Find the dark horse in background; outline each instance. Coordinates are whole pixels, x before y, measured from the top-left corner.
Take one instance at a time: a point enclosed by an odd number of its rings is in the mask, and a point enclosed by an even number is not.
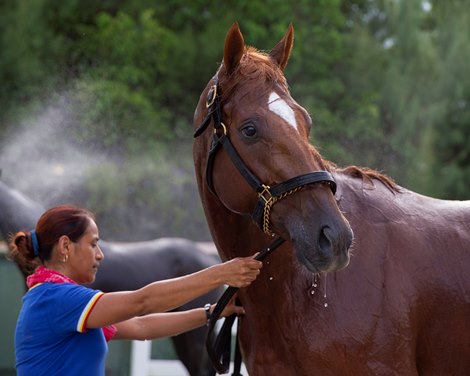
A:
[[[293,44],[292,24],[282,39],[268,54],[246,46],[238,25],[234,24],[227,34],[222,64],[201,95],[194,117],[195,137],[193,152],[199,191],[213,238],[222,259],[250,255],[265,248],[272,241],[272,233],[286,240],[277,250],[269,255],[256,282],[237,293],[247,313],[241,318],[240,341],[244,361],[251,376],[348,375],[468,375],[470,371],[470,201],[446,201],[423,196],[396,185],[391,179],[372,170],[352,166],[342,169],[323,159],[315,148],[309,144],[311,120],[307,112],[291,97],[283,71],[288,61]],[[353,229],[354,240],[350,248]]]
[[[203,251],[203,244],[180,238],[162,238],[149,241],[120,243],[100,241],[100,246],[105,256],[95,281],[90,287],[107,292],[139,289],[149,283],[164,279],[180,277],[197,271],[210,266],[220,261],[217,256],[212,256]],[[9,234],[22,230],[29,230],[33,229],[40,215],[45,211],[44,207],[0,181],[0,229],[2,235],[6,240]],[[192,376],[201,376],[210,374],[212,368],[205,349],[204,344],[207,329],[203,327],[171,338],[177,355]],[[223,291],[219,289],[192,301],[177,310],[183,310],[200,307],[209,302],[216,302]],[[25,277],[33,271],[21,270]]]

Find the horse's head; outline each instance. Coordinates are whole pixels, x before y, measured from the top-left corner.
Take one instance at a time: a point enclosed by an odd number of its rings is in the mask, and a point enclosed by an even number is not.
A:
[[[352,230],[339,209],[334,198],[335,183],[332,176],[328,171],[328,164],[309,143],[308,138],[312,122],[307,112],[291,97],[283,72],[289,58],[293,43],[293,29],[292,24],[285,35],[269,54],[246,46],[238,25],[234,24],[228,32],[225,43],[223,63],[202,94],[194,116],[195,134],[194,156],[199,185],[202,195],[210,190],[227,209],[234,213],[251,215],[262,231],[268,234],[278,234],[292,243],[299,261],[313,272],[324,272],[336,270],[346,266],[350,260],[348,250],[352,240]],[[210,131],[205,131],[209,125],[213,125]],[[206,183],[201,177],[206,176]]]

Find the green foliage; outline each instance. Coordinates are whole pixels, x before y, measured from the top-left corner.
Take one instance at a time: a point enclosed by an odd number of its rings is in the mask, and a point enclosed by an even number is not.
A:
[[[44,89],[60,80],[62,75],[55,73],[60,72],[60,57],[63,46],[63,41],[61,37],[54,34],[43,17],[45,2],[40,0],[34,2],[19,0],[17,2],[7,1],[2,4],[0,10],[2,24],[0,44],[1,48],[0,71],[0,80],[2,84],[0,88],[0,101],[3,111],[12,109],[16,102],[32,100],[37,96],[41,96]]]
[[[429,166],[422,166],[416,158],[416,154],[423,146],[424,135],[431,123],[431,116],[436,99],[433,88],[437,75],[435,52],[430,40],[430,36],[421,26],[423,14],[420,0],[398,2],[387,2],[385,9],[389,16],[384,24],[385,36],[384,43],[388,42],[390,46],[384,50],[387,59],[384,64],[382,82],[380,89],[381,125],[393,152],[391,161],[388,165],[390,173],[400,181],[409,183],[410,188],[418,189],[418,182],[410,180],[416,175],[427,174]],[[410,168],[402,169],[403,164]]]
[[[164,1],[142,0],[97,1],[89,0],[6,0],[0,3],[0,107],[1,135],[14,132],[15,125],[28,117],[30,108],[38,110],[56,96],[65,96],[70,110],[69,123],[63,125],[82,148],[97,148],[119,158],[119,164],[98,166],[89,178],[90,206],[97,206],[102,213],[110,213],[117,206],[152,207],[174,225],[185,222],[185,210],[168,204],[179,183],[188,188],[190,181],[179,181],[172,168],[165,169],[172,153],[159,155],[179,144],[190,145],[192,116],[201,91],[221,63],[225,33],[234,21],[238,21],[248,44],[268,50],[279,41],[291,21],[295,28],[295,46],[285,73],[295,99],[311,113],[314,123],[311,142],[318,147],[324,156],[340,165],[364,165],[387,172],[401,184],[425,194],[451,198],[468,198],[470,192],[469,171],[469,116],[470,82],[468,71],[470,56],[470,13],[466,1],[378,0],[228,0],[224,2],[175,0]],[[186,167],[181,170],[193,184],[178,198],[187,208],[194,199],[194,182]],[[183,166],[191,166],[191,152],[185,149]],[[157,180],[161,189],[157,198],[151,188]],[[432,6],[423,11],[423,3]]]
[[[468,73],[468,61],[470,61],[470,15],[467,2],[456,0],[437,3],[433,15],[435,24],[440,26],[441,32],[434,34],[439,56],[440,68],[440,74],[437,88],[440,98],[441,110],[436,118],[434,130],[434,141],[435,158],[432,166],[440,182],[435,189],[436,195],[448,198],[468,199],[470,188],[470,80]]]
[[[153,141],[168,141],[171,137],[171,132],[167,124],[168,115],[165,109],[159,111],[153,107],[148,97],[140,91],[132,91],[124,83],[115,81],[86,79],[78,81],[71,94],[78,122],[77,126],[72,129],[77,139],[87,145],[97,146],[111,151],[119,149],[121,153],[126,150],[130,152],[136,151],[146,146],[153,146]],[[99,125],[105,123],[105,127]],[[161,124],[158,128],[155,124]]]
[[[168,60],[169,53],[175,42],[172,38],[172,33],[164,29],[153,16],[153,11],[145,10],[139,16],[138,20],[135,20],[125,13],[120,12],[115,16],[105,13],[99,13],[96,17],[96,24],[79,26],[84,37],[79,41],[78,47],[83,54],[82,58],[89,63],[81,68],[84,74],[97,78],[119,81],[131,88],[144,91],[152,96],[154,100],[159,100],[159,90],[155,91],[156,84],[160,81],[171,66],[171,61]]]

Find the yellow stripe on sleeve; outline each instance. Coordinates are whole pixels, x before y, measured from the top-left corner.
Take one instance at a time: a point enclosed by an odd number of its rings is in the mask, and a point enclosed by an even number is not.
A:
[[[85,332],[86,330],[86,322],[88,317],[94,306],[99,299],[104,293],[100,291],[99,291],[92,297],[84,309],[79,319],[77,326],[77,331],[81,333]]]

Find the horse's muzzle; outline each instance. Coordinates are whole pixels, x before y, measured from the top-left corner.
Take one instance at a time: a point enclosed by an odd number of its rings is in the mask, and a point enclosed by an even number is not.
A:
[[[353,231],[347,223],[339,229],[328,226],[324,226],[319,229],[316,237],[304,237],[305,233],[300,232],[300,236],[292,236],[291,241],[295,250],[296,255],[300,263],[304,265],[311,272],[316,273],[329,272],[339,270],[345,267],[349,264],[350,256],[349,249],[352,243],[353,237]]]

